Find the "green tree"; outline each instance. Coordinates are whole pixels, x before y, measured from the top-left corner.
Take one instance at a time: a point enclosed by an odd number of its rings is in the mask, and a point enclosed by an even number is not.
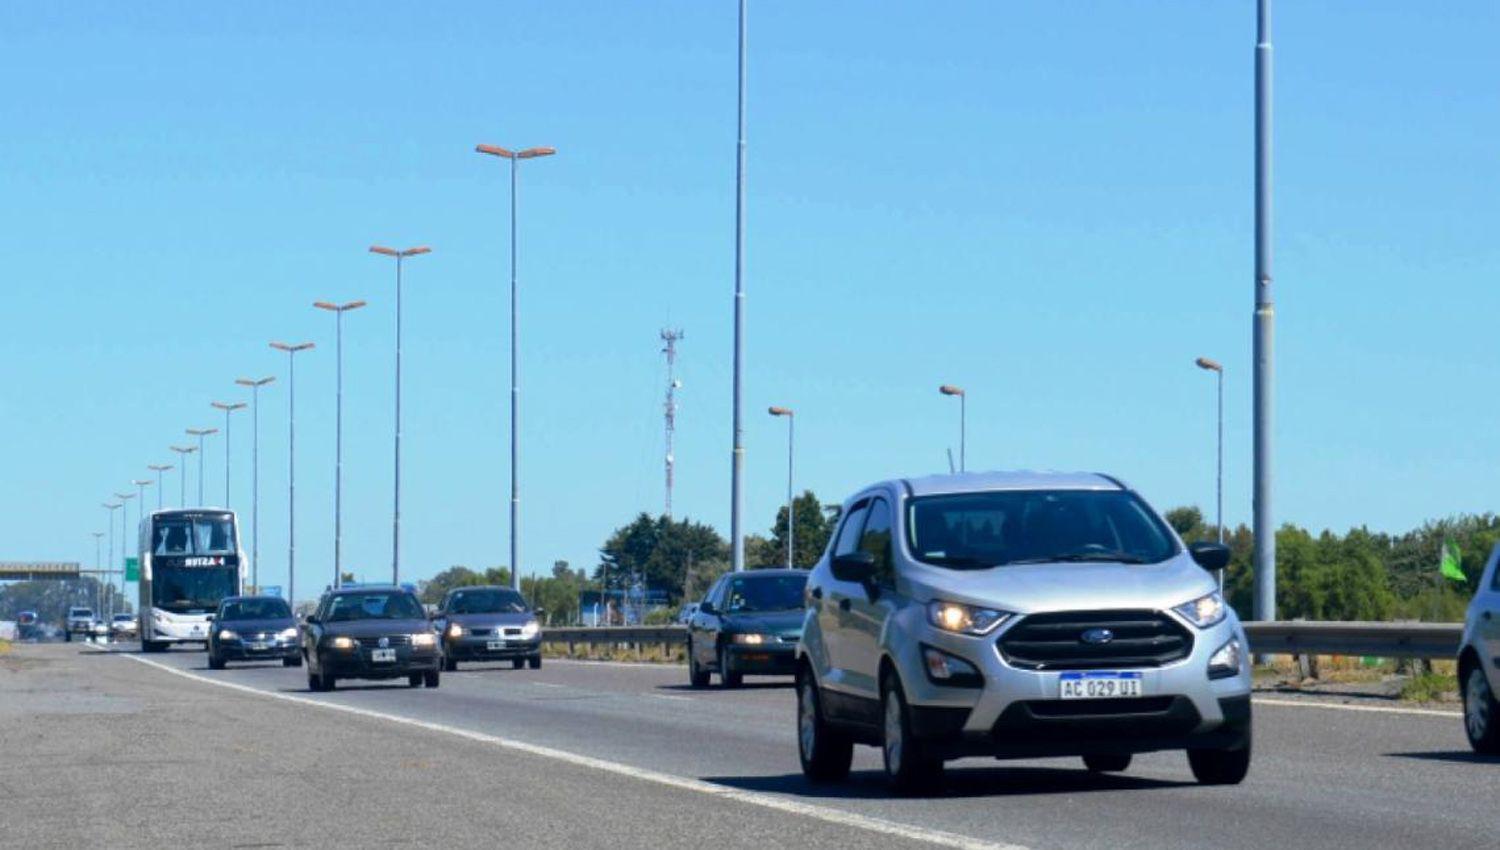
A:
[[[811,568],[821,556],[836,523],[837,508],[830,514],[827,507],[821,504],[812,491],[806,490],[795,498],[793,504],[796,520],[794,539],[793,566],[801,568]],[[763,562],[750,561],[747,549],[747,564],[754,566],[783,566],[785,562],[787,531],[787,508],[783,505],[778,510],[771,532],[769,543],[775,554],[770,560]]]
[[[600,550],[601,558],[594,577],[607,589],[621,589],[641,580],[649,589],[665,591],[672,602],[681,599],[690,566],[700,563],[728,560],[728,545],[712,527],[686,519],[675,520],[662,516],[654,518],[643,512],[628,524],[612,533]]]
[[[1195,506],[1186,506],[1171,509],[1167,511],[1164,517],[1168,523],[1185,542],[1193,542],[1211,538],[1211,532],[1205,525],[1201,510]]]
[[[419,597],[424,604],[438,604],[450,589],[457,587],[482,585],[490,583],[485,575],[458,564],[440,572],[431,579],[419,583],[418,588]]]

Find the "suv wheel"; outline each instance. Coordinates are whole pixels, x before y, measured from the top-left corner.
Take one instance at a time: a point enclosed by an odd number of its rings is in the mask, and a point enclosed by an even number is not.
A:
[[[798,704],[798,731],[799,755],[804,776],[813,781],[837,781],[845,778],[850,770],[853,753],[853,742],[848,736],[833,729],[823,718],[815,678],[805,666],[797,676]]]
[[[695,688],[707,687],[711,681],[709,672],[701,668],[696,657],[696,652],[690,640],[687,645],[687,656],[690,685]]]
[[[411,688],[417,688],[423,684],[423,675],[420,673],[413,673],[408,676],[408,686]]]
[[[1477,753],[1489,755],[1500,754],[1500,707],[1495,698],[1482,668],[1477,662],[1468,673],[1463,687],[1464,703],[1465,731],[1472,748]]]
[[[225,667],[225,660],[213,653],[211,651],[208,656],[208,665],[211,670],[223,670]]]
[[[729,654],[726,647],[720,647],[718,655],[718,666],[721,686],[725,688],[739,688],[743,682],[743,674],[736,672],[731,672],[729,668]]]
[[[436,670],[424,672],[422,679],[427,688],[438,688],[440,684],[440,672]]]
[[[536,670],[541,668],[542,664],[542,658],[540,654],[528,657],[528,665],[529,669]]]
[[[885,772],[888,783],[898,792],[907,794],[933,789],[940,780],[943,768],[942,760],[931,757],[921,742],[913,736],[910,709],[905,699],[899,679],[893,671],[882,679],[882,700],[883,734],[882,749]]]
[[[1128,754],[1095,754],[1083,756],[1083,762],[1089,771],[1097,773],[1126,771],[1131,763],[1133,755]]]
[[[445,655],[443,661],[443,670],[446,672],[456,672],[458,669],[458,664],[456,659]]]
[[[1232,785],[1241,783],[1247,774],[1251,759],[1250,735],[1247,729],[1245,742],[1242,747],[1235,749],[1190,749],[1187,753],[1189,764],[1195,779],[1202,785]]]

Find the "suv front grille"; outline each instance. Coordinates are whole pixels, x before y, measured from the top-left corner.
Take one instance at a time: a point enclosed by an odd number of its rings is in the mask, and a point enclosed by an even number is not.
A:
[[[1026,616],[999,639],[998,646],[1007,663],[1022,669],[1041,670],[1158,667],[1188,657],[1193,647],[1193,635],[1165,613],[1145,610],[1116,611],[1055,612]],[[1084,633],[1099,629],[1108,630],[1113,636],[1108,642],[1090,643],[1083,640]]]

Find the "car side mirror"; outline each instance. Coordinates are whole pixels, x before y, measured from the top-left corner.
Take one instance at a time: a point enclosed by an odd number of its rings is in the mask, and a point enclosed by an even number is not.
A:
[[[304,618],[304,622],[308,624],[318,624],[318,618],[313,615],[308,615]]]
[[[211,622],[215,620],[217,614],[213,614],[211,613],[207,615],[207,620]]]
[[[711,602],[705,601],[699,605],[697,613],[707,614],[711,615],[716,613],[715,607]]]
[[[1224,569],[1228,566],[1231,556],[1231,551],[1227,545],[1213,542],[1198,542],[1189,545],[1188,550],[1195,562],[1205,570],[1216,572]]]
[[[841,581],[858,583],[867,585],[874,579],[876,568],[876,561],[874,555],[865,551],[856,551],[837,556],[832,560],[831,571],[834,577]]]

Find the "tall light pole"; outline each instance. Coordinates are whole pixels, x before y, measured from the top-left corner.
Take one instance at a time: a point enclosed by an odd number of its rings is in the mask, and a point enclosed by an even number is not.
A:
[[[124,593],[124,559],[128,544],[128,533],[127,529],[128,517],[128,501],[135,498],[135,494],[128,494],[114,493],[114,498],[119,499],[124,509],[121,513],[120,559],[117,563],[122,579],[121,595],[123,601]],[[110,585],[111,589],[110,608],[109,615],[113,617],[113,587],[111,579]]]
[[[295,574],[294,567],[295,545],[295,369],[295,353],[315,348],[315,344],[311,342],[292,344],[281,342],[271,342],[270,347],[288,354],[289,444],[289,472],[288,483],[289,487],[288,504],[289,517],[288,538],[289,543],[287,599],[295,614]]]
[[[959,398],[960,404],[960,439],[959,472],[966,472],[966,392],[962,388],[946,384],[939,387],[940,393],[947,396],[955,396]]]
[[[199,470],[198,483],[198,505],[202,507],[205,503],[204,490],[204,460],[206,453],[204,447],[204,437],[218,433],[218,428],[207,428],[203,429],[187,428],[186,434],[198,437]]]
[[[510,399],[511,439],[510,443],[511,465],[510,533],[509,550],[512,588],[519,589],[521,569],[519,551],[518,517],[519,509],[518,448],[518,297],[517,274],[517,214],[518,164],[521,160],[555,155],[555,149],[548,147],[535,147],[517,151],[486,144],[476,145],[476,152],[501,157],[510,161],[511,204],[510,230],[511,266],[510,309],[511,378]]]
[[[395,375],[395,429],[393,511],[393,541],[392,566],[393,584],[399,584],[401,444],[402,429],[401,410],[401,385],[402,275],[404,260],[409,257],[430,253],[430,247],[420,246],[401,250],[375,245],[369,248],[370,252],[396,258],[396,342]]]
[[[230,403],[214,401],[211,406],[224,412],[225,416],[225,497],[224,506],[227,510],[230,506],[231,490],[230,486],[231,466],[231,442],[230,419],[232,413],[236,410],[245,408],[247,404],[243,402],[234,402]]]
[[[791,569],[794,565],[794,541],[795,525],[793,477],[794,447],[794,410],[785,407],[771,406],[768,412],[773,416],[786,417],[788,428],[787,491],[788,528],[787,535],[786,560],[786,567]]]
[[[1217,380],[1217,439],[1216,462],[1216,522],[1218,543],[1223,544],[1225,538],[1222,507],[1223,483],[1223,369],[1221,364],[1209,358],[1199,356],[1194,363],[1201,369],[1215,373]],[[1222,591],[1225,581],[1224,570],[1219,570],[1218,575],[1220,590]]]
[[[105,536],[105,532],[100,532],[96,531],[91,533],[95,540],[96,548],[96,554],[94,568],[95,576],[102,577],[100,562],[100,541]],[[97,610],[102,611],[103,607],[102,580],[96,578],[96,584],[95,601]],[[110,526],[112,530],[112,521]]]
[[[252,517],[252,581],[257,593],[261,593],[258,578],[258,504],[258,392],[261,387],[274,381],[274,375],[259,379],[241,378],[235,380],[237,385],[249,387],[252,391]]]
[[[336,588],[340,586],[341,573],[341,481],[342,459],[342,319],[345,312],[365,306],[366,301],[357,300],[341,304],[320,301],[313,303],[316,308],[331,311],[335,314],[336,322],[336,464],[335,487],[334,569],[332,586]]]
[[[115,549],[114,542],[114,532],[113,515],[115,510],[123,507],[123,503],[114,503],[104,502],[101,506],[109,511],[108,521],[109,545],[106,563],[113,563]],[[101,609],[112,606],[113,602],[112,598],[113,590],[106,573],[99,573],[101,585],[109,588],[105,598],[105,603],[101,605]],[[100,610],[101,616],[105,612]]]
[[[180,455],[179,469],[180,489],[180,508],[186,508],[185,492],[185,479],[187,463],[187,456],[198,451],[197,447],[189,446],[180,446],[174,445],[169,448]]]
[[[154,464],[150,464],[147,468],[152,471],[156,472],[158,476],[157,482],[158,490],[158,510],[162,509],[163,505],[163,493],[164,489],[163,482],[163,473],[174,468],[171,464],[160,465]]]
[[[731,567],[737,572],[745,569],[742,519],[743,507],[743,476],[744,454],[742,416],[742,381],[744,341],[743,317],[745,296],[743,278],[746,148],[746,54],[747,0],[740,0],[738,7],[737,104],[736,184],[735,197],[733,371],[731,505]]]
[[[1254,612],[1256,620],[1276,619],[1276,553],[1274,517],[1272,507],[1273,460],[1273,350],[1274,304],[1272,296],[1272,109],[1272,57],[1270,0],[1258,0],[1255,60],[1255,296],[1253,360],[1254,448],[1254,490],[1253,501],[1255,593]]]
[[[139,502],[137,502],[138,512],[137,541],[137,548],[139,545],[140,525],[144,518],[145,505],[144,494],[144,488],[155,483],[148,479],[136,479],[131,482],[137,486]],[[121,591],[127,601],[129,597],[126,593],[126,574],[122,563],[122,572]]]

